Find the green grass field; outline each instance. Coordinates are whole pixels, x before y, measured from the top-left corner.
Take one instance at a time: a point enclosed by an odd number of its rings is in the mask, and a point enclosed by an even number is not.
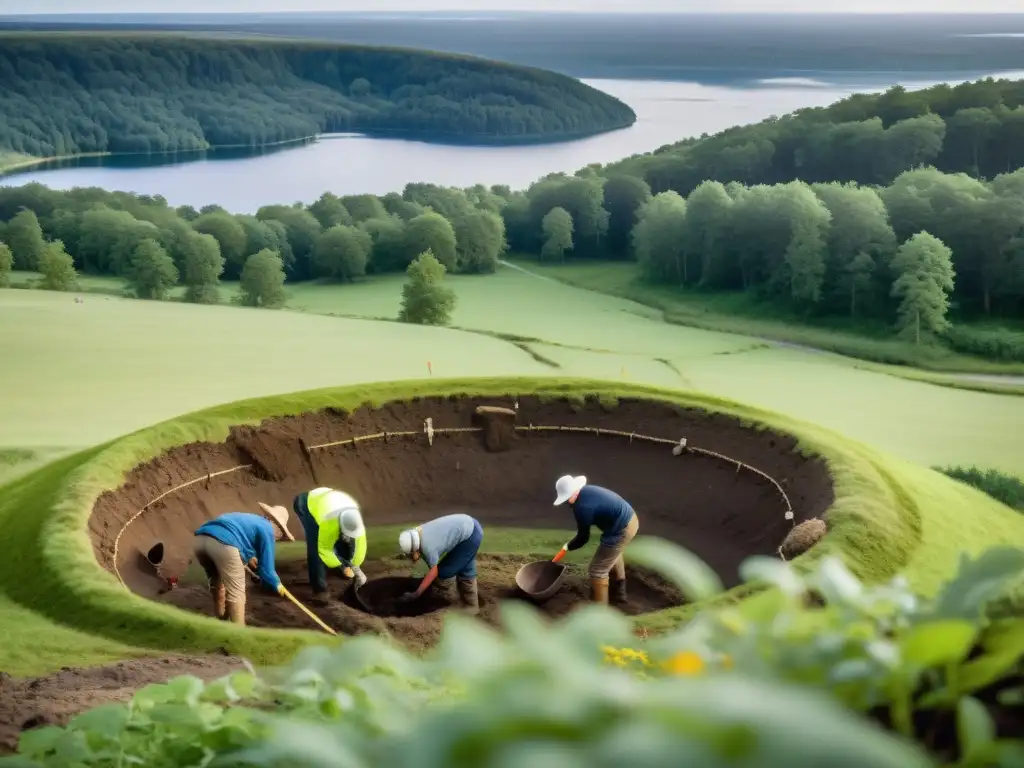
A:
[[[593,262],[564,265],[544,264],[534,259],[514,258],[509,263],[534,274],[600,293],[634,300],[656,310],[669,322],[692,327],[753,336],[837,353],[869,361],[916,367],[935,372],[953,371],[982,374],[1009,374],[1021,377],[1017,384],[1024,384],[1024,364],[996,362],[961,354],[939,347],[921,347],[894,339],[890,328],[878,323],[868,324],[833,318],[828,326],[806,324],[779,307],[756,301],[746,294],[710,294],[646,285],[639,281],[636,264],[629,262]]]
[[[0,339],[0,356],[20,363],[0,370],[0,449],[79,449],[181,413],[232,400],[322,386],[423,377],[430,361],[434,376],[580,376],[713,393],[818,423],[923,465],[978,465],[1024,476],[1024,443],[1013,436],[1024,433],[1024,398],[935,385],[892,375],[889,370],[834,355],[782,347],[754,338],[663,323],[657,311],[643,305],[502,268],[495,276],[450,278],[460,300],[452,323],[471,332],[350,319],[395,316],[400,299],[402,279],[386,278],[353,285],[300,285],[290,288],[290,311],[278,312],[120,299],[121,285],[104,278],[83,286],[107,294],[85,293],[85,304],[75,304],[71,295],[21,290],[0,291],[0,322],[4,328],[17,320],[24,331]],[[495,335],[542,340],[511,343]],[[560,366],[546,365],[527,351]]]
[[[957,549],[976,551],[992,543],[1019,541],[1024,534],[1024,518],[977,492],[925,468],[929,465],[975,465],[1024,474],[1024,398],[934,385],[864,368],[846,358],[782,347],[755,338],[664,323],[660,312],[638,303],[503,268],[495,277],[450,279],[459,299],[453,329],[425,328],[360,318],[394,317],[403,281],[392,277],[349,286],[301,285],[290,288],[290,312],[123,299],[118,281],[85,278],[81,305],[70,294],[0,289],[0,327],[20,330],[0,335],[0,359],[18,364],[0,366],[0,484],[0,517],[6,532],[0,544],[0,625],[18,627],[0,653],[0,669],[20,675],[169,649],[193,651],[226,647],[277,660],[318,634],[241,632],[126,595],[94,562],[82,526],[96,492],[117,482],[126,468],[169,445],[226,433],[226,426],[258,415],[312,407],[323,395],[260,399],[145,431],[101,450],[96,446],[152,424],[217,404],[317,388],[395,381],[379,390],[357,389],[329,395],[333,400],[400,393],[426,377],[429,360],[436,378],[493,377],[491,383],[455,385],[501,389],[510,377],[532,376],[533,386],[559,387],[562,377],[601,378],[611,390],[651,385],[688,401],[703,392],[749,404],[735,407],[748,416],[769,408],[781,425],[832,456],[843,495],[837,507],[846,527],[832,539],[870,575],[879,576],[906,565],[915,587],[927,592],[952,573]],[[492,551],[546,551],[560,542],[558,535],[507,532],[488,541]],[[654,626],[680,618],[669,611],[646,620]]]

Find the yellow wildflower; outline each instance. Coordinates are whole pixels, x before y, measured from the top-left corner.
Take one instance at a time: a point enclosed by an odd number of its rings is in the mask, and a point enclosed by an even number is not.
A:
[[[672,674],[679,675],[697,675],[704,671],[705,665],[703,658],[697,653],[690,651],[683,651],[670,658],[664,665],[667,670]]]

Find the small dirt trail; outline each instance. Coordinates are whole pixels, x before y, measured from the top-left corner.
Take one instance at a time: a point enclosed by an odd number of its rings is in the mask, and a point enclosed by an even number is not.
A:
[[[1000,374],[980,374],[956,372],[933,372],[937,377],[946,378],[952,381],[959,381],[985,383],[1010,386],[1024,386],[1024,375]],[[802,344],[764,337],[750,336],[743,334],[732,334],[738,335],[772,344],[781,347],[816,354],[827,354],[848,357],[831,351]],[[499,264],[544,281],[558,283],[581,290],[591,290],[553,279],[504,260],[499,260]],[[931,383],[923,379],[921,383]],[[727,331],[717,331],[723,333],[730,333]]]

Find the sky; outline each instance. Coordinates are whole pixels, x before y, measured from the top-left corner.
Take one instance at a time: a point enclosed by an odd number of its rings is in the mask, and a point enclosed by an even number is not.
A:
[[[633,12],[708,11],[710,7],[716,12],[817,12],[829,10],[870,13],[964,12],[975,13],[1004,12],[1024,13],[1024,0],[843,0],[839,2],[816,0],[716,0],[712,3],[702,0],[28,0],[0,0],[0,14],[145,12],[251,12],[296,11],[416,11],[420,13],[445,10],[486,11],[514,10],[533,11],[541,10],[562,11]]]

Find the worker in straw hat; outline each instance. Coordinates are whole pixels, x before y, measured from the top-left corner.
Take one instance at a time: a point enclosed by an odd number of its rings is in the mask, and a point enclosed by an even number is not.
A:
[[[476,615],[479,611],[476,557],[483,538],[483,531],[479,522],[467,514],[451,514],[428,522],[416,528],[405,530],[399,535],[399,545],[402,553],[416,562],[422,558],[430,568],[416,590],[403,595],[398,599],[401,604],[419,599],[436,579],[443,589],[450,590],[451,580],[457,580],[458,593],[467,614]]]
[[[597,526],[602,532],[598,548],[590,563],[589,572],[593,601],[607,604],[609,595],[609,575],[614,574],[612,600],[623,604],[626,600],[626,585],[623,552],[638,531],[638,517],[629,503],[615,492],[596,485],[588,485],[586,477],[566,475],[557,479],[555,507],[568,502],[575,518],[578,530],[576,536],[564,545],[555,559],[560,559],[568,551],[579,549],[588,543],[592,526]]]
[[[226,513],[206,522],[195,531],[193,553],[208,577],[216,617],[244,625],[246,596],[245,564],[253,563],[261,582],[271,590],[283,595],[281,581],[275,569],[275,542],[283,538],[295,540],[288,528],[288,512],[280,507],[272,508],[261,505],[266,516],[240,512]]]
[[[293,501],[293,508],[304,529],[307,547],[307,565],[310,585],[313,590],[313,602],[319,605],[326,605],[330,599],[327,581],[327,569],[343,569],[344,577],[354,579],[357,587],[362,586],[367,580],[360,567],[365,559],[367,548],[366,531],[359,506],[355,499],[348,494],[331,488],[322,487],[297,495]]]

